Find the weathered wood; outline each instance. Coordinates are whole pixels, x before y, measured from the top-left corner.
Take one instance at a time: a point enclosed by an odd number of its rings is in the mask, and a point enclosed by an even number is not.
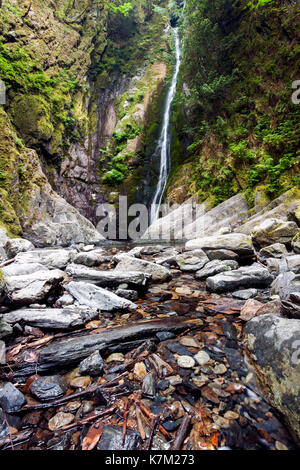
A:
[[[16,359],[20,359],[14,368],[15,377],[19,377],[31,375],[37,372],[43,372],[55,368],[61,367],[79,362],[94,352],[99,350],[101,354],[108,354],[116,350],[121,352],[130,350],[134,348],[138,342],[154,336],[156,333],[164,331],[179,333],[188,328],[197,328],[203,324],[202,320],[194,319],[188,319],[180,317],[155,320],[140,322],[126,326],[103,329],[103,331],[96,333],[91,333],[59,341],[53,341],[50,345],[40,348],[37,363],[31,363],[22,361],[22,357]]]
[[[183,418],[174,440],[171,446],[171,450],[181,450],[182,445],[185,438],[187,434],[188,430],[191,420],[191,418],[189,414],[185,414]]]

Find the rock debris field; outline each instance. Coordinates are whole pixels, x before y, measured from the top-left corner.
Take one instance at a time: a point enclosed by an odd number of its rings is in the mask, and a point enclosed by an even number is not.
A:
[[[298,248],[279,243],[254,248],[250,237],[240,233],[188,241],[185,247],[149,246],[127,248],[75,245],[69,248],[37,249],[25,239],[8,239],[3,245],[0,284],[0,449],[87,450],[216,450],[220,449],[251,450],[295,449],[299,438],[294,381],[299,373],[299,366],[286,358],[293,352],[290,344],[299,331],[300,263]]]

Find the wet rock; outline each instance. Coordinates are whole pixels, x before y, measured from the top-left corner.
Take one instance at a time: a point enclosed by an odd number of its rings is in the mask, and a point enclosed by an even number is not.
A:
[[[6,291],[12,304],[21,306],[22,305],[29,305],[34,303],[38,303],[45,299],[45,297],[63,281],[64,277],[64,273],[57,269],[49,271],[40,271],[27,275],[12,276],[6,277]]]
[[[6,364],[6,347],[4,341],[1,341],[0,339],[0,366]]]
[[[288,252],[285,245],[281,243],[277,243],[270,245],[263,248],[259,251],[259,257],[263,259],[270,258],[283,258],[288,255]]]
[[[199,366],[203,366],[210,362],[211,358],[210,357],[205,351],[199,351],[194,357],[199,365]]]
[[[267,401],[284,415],[287,422],[300,441],[300,412],[299,405],[300,383],[300,367],[299,342],[300,320],[282,318],[274,315],[264,315],[254,318],[248,322],[244,331],[244,342],[249,362],[253,366],[258,383],[264,396]]]
[[[122,298],[111,292],[93,284],[82,282],[75,282],[73,281],[63,287],[78,301],[80,305],[84,305],[88,306],[93,309],[97,309],[107,311],[113,311],[119,309],[135,309],[138,307],[133,303],[126,299]]]
[[[136,272],[129,269],[125,272],[113,270],[102,271],[79,265],[71,264],[67,266],[66,271],[72,277],[74,281],[85,281],[98,286],[103,287],[117,287],[121,284],[126,284],[130,287],[137,288],[141,288],[147,285],[150,276],[142,272]]]
[[[267,314],[272,315],[281,315],[281,302],[279,299],[275,299],[275,300],[268,302],[267,303],[262,305],[257,311],[255,316],[263,315]]]
[[[138,292],[134,290],[124,289],[118,288],[115,292],[115,294],[128,300],[134,301],[138,299],[139,297]]]
[[[198,348],[200,347],[200,343],[197,340],[190,336],[183,336],[182,338],[181,336],[179,343],[184,346],[189,347]]]
[[[211,276],[224,272],[238,269],[239,267],[238,263],[236,261],[228,260],[223,261],[215,260],[214,260],[207,263],[204,268],[196,272],[195,277],[198,279],[205,279]]]
[[[298,233],[299,229],[295,222],[287,221],[282,220],[273,218],[267,218],[261,222],[258,226],[254,227],[251,233],[252,239],[260,246],[267,246],[274,243],[283,243],[281,244],[290,243],[294,236]]]
[[[114,272],[126,271],[124,272],[133,271],[143,273],[150,275],[152,282],[156,282],[160,281],[162,282],[170,278],[171,276],[170,270],[166,268],[155,263],[135,258],[125,255],[116,267]]]
[[[282,300],[287,300],[291,293],[300,292],[300,274],[296,275],[295,273],[291,272],[286,272],[278,275],[272,284],[272,295],[279,295]]]
[[[34,245],[28,240],[20,238],[16,238],[14,239],[8,239],[5,246],[5,250],[9,258],[14,258],[18,253],[22,252],[26,252],[34,249]]]
[[[85,389],[91,384],[91,379],[89,376],[85,376],[83,377],[76,377],[70,381],[70,386],[74,388]]]
[[[155,396],[156,392],[156,383],[154,375],[151,372],[144,377],[142,387],[142,392],[144,396],[151,397],[153,398]]]
[[[48,427],[50,431],[54,431],[64,427],[73,422],[75,418],[73,414],[69,413],[59,412],[54,417],[49,420]]]
[[[124,450],[129,451],[138,449],[140,442],[140,438],[138,433],[127,429],[124,443],[123,441],[122,435],[123,433],[122,428],[114,426],[104,426],[102,434],[99,442],[97,446],[97,450],[110,451]]]
[[[192,368],[196,365],[195,361],[192,357],[188,356],[179,356],[177,359],[177,363],[179,367],[183,368],[187,368],[188,369]]]
[[[195,249],[197,250],[190,251],[176,256],[175,260],[181,271],[197,271],[201,269],[209,260],[204,251],[200,249]]]
[[[219,292],[230,291],[235,289],[239,287],[267,287],[273,282],[273,278],[267,269],[263,268],[256,263],[249,267],[242,267],[236,270],[219,274],[215,276],[208,278],[206,282],[207,289],[214,292]]]
[[[147,374],[147,370],[145,365],[144,362],[139,362],[135,364],[133,372],[135,377],[139,380],[143,380],[146,376]]]
[[[0,387],[0,406],[5,412],[10,413],[15,413],[21,410],[23,406],[26,402],[24,395],[12,384],[9,382],[4,385]]]
[[[2,316],[0,316],[0,339],[6,338],[7,337],[13,334],[13,330],[12,326],[5,322],[2,318]]]
[[[9,435],[9,427],[7,422],[5,419],[4,414],[2,409],[0,407],[0,438],[3,438]]]
[[[188,241],[186,244],[186,249],[188,250],[201,249],[205,251],[210,250],[218,250],[223,249],[232,251],[236,253],[241,256],[254,256],[254,250],[251,238],[245,234],[237,233],[230,233],[232,234],[211,236]]]
[[[80,373],[83,375],[85,374],[93,376],[97,376],[102,374],[104,365],[103,360],[99,352],[100,351],[95,351],[95,352],[81,362],[79,366]]]
[[[30,386],[30,391],[34,397],[41,401],[49,401],[63,397],[67,390],[67,384],[64,378],[60,376],[57,375],[44,377],[39,378],[33,382]]]
[[[259,310],[263,305],[262,303],[253,299],[249,299],[242,308],[240,314],[240,318],[245,321],[249,321],[252,318],[256,316]]]
[[[73,261],[76,264],[84,265],[89,267],[98,266],[107,261],[108,257],[104,255],[104,250],[100,248],[100,249],[95,250],[88,252],[81,252],[74,256]]]
[[[256,288],[255,290],[254,288],[252,289],[239,290],[231,293],[234,298],[237,298],[243,300],[247,300],[251,298],[256,296],[258,292]]]
[[[210,261],[217,260],[224,261],[222,260],[227,260],[238,261],[239,257],[238,254],[233,251],[228,250],[224,249],[213,249],[211,250],[207,250],[205,251],[207,256]]]
[[[218,375],[222,375],[226,373],[227,371],[227,369],[225,365],[223,364],[217,364],[214,368],[214,373]]]
[[[156,335],[159,340],[160,341],[164,341],[169,339],[173,339],[175,337],[174,333],[170,332],[166,332],[168,331],[164,332],[158,332]]]
[[[85,325],[85,324],[98,316],[97,311],[87,307],[69,306],[62,309],[49,309],[21,309],[4,314],[3,317],[4,321],[9,324],[13,324],[22,322],[28,325],[41,328],[67,330]]]
[[[76,250],[64,249],[39,249],[41,250],[28,251],[25,253],[19,253],[16,257],[16,262],[22,264],[37,263],[55,269],[64,269],[67,265],[72,260],[76,253]]]
[[[281,311],[285,317],[291,318],[300,319],[300,293],[291,293],[287,299],[282,301],[281,310]]]
[[[123,353],[114,353],[110,355],[109,356],[106,360],[106,362],[124,362],[125,359]]]

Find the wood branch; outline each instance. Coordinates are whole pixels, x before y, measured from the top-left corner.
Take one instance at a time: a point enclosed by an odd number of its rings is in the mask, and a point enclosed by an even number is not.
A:
[[[55,340],[45,347],[39,348],[39,356],[37,364],[27,363],[22,360],[22,356],[15,366],[15,377],[22,377],[32,375],[37,371],[42,372],[78,363],[95,351],[99,350],[101,354],[109,354],[117,350],[118,352],[131,351],[139,343],[149,338],[155,337],[156,333],[164,331],[179,333],[187,329],[199,328],[203,323],[200,319],[188,319],[180,317],[172,317],[161,320],[154,320],[139,322],[126,326],[108,328],[98,332],[92,332],[64,340]]]
[[[0,269],[5,267],[6,266],[10,265],[11,264],[15,261],[15,258],[11,259],[10,259],[6,261],[1,264],[0,265]]]
[[[83,425],[87,424],[96,419],[107,416],[112,414],[118,409],[117,406],[112,406],[112,407],[106,410],[102,411],[98,413],[94,413],[87,417],[83,419],[71,424],[61,428],[57,431],[64,431],[83,426]]]
[[[25,430],[27,431],[20,432],[10,437],[1,438],[0,441],[0,448],[7,446],[13,447],[15,445],[22,442],[27,441],[32,434],[33,432],[33,430]]]
[[[171,446],[171,450],[181,450],[182,445],[185,438],[187,434],[191,420],[191,416],[189,414],[185,414],[183,418],[174,440]]]

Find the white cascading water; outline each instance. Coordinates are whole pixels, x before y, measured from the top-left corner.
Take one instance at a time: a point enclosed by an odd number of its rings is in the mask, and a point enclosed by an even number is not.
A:
[[[151,224],[158,218],[160,206],[163,195],[167,182],[170,166],[170,145],[169,132],[170,114],[171,106],[175,96],[178,76],[181,61],[180,54],[180,42],[177,28],[174,28],[176,58],[176,62],[170,88],[168,92],[164,113],[162,131],[157,146],[157,150],[160,150],[160,169],[159,178],[155,193],[151,204],[150,221]]]

